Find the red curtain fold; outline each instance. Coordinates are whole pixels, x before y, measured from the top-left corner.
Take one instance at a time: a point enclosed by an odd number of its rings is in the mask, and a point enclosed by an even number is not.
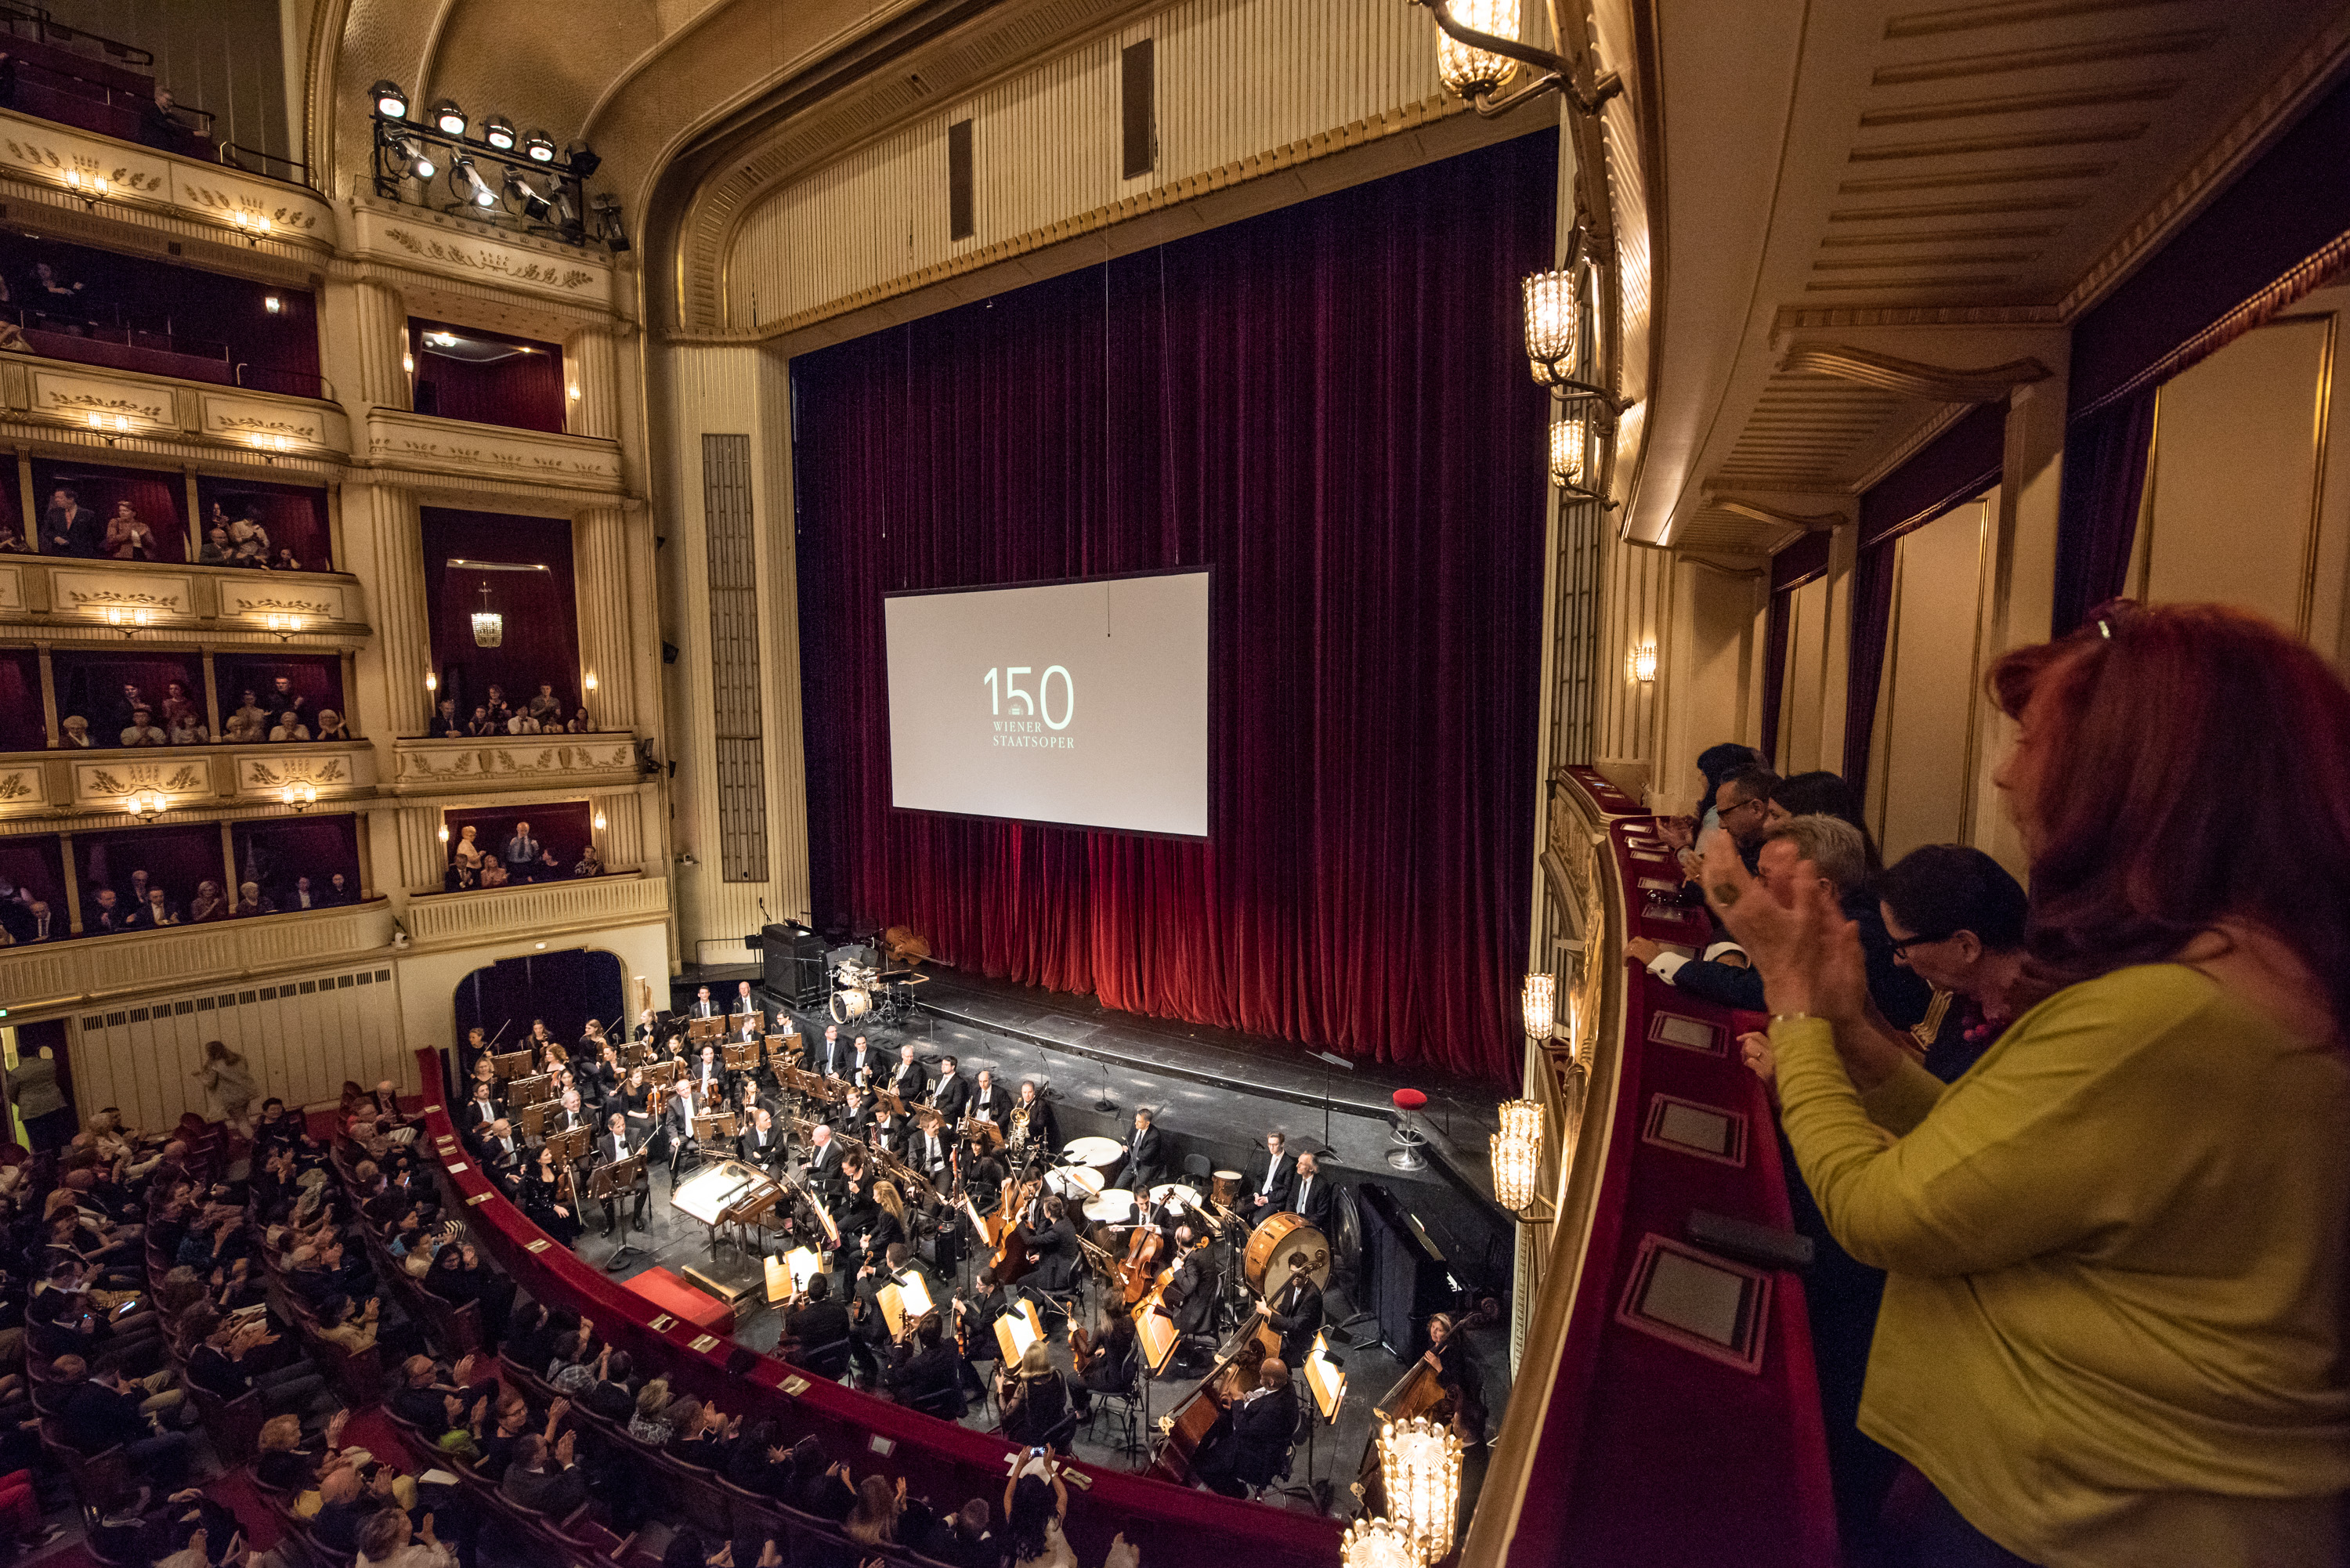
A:
[[[118,503],[127,501],[149,528],[154,540],[153,561],[176,563],[187,560],[184,482],[179,474],[129,468],[115,468],[68,460],[35,459],[32,464],[36,527],[49,505],[52,493],[60,487],[75,491],[79,507],[96,514],[101,524],[113,515]]]
[[[16,888],[29,890],[35,898],[48,903],[54,919],[53,933],[61,938],[67,934],[61,839],[50,834],[0,837],[0,873]]]
[[[226,519],[250,514],[264,525],[274,549],[291,548],[302,570],[333,570],[326,491],[319,489],[202,475],[196,480],[199,512],[208,528],[216,507]]]
[[[417,369],[417,410],[455,420],[558,433],[565,428],[567,402],[561,345],[413,317],[408,325]],[[424,335],[436,331],[448,331],[467,338],[513,345],[525,352],[484,364],[432,352]]]
[[[165,726],[161,707],[171,681],[181,681],[188,697],[202,710],[203,689],[200,656],[192,652],[158,652],[120,655],[58,652],[51,658],[60,719],[78,714],[88,719],[89,737],[96,746],[114,747],[130,721],[123,687],[136,684],[157,728]]]
[[[354,899],[361,887],[356,841],[356,816],[346,815],[235,824],[231,833],[239,879],[255,879],[281,910],[288,909],[297,877],[309,877],[315,897],[323,898],[329,888],[333,874],[341,873]]]
[[[441,679],[440,696],[458,701],[460,717],[470,718],[474,706],[485,701],[489,684],[499,684],[510,704],[525,705],[542,682],[552,683],[568,715],[578,703],[579,656],[570,520],[425,507],[421,513],[428,610],[434,661]],[[485,585],[491,589],[490,606],[503,617],[501,645],[486,649],[475,643],[470,616],[484,606],[478,590]],[[546,567],[544,571],[476,570],[451,566],[457,559]]]
[[[2075,628],[2092,608],[2123,593],[2136,535],[2154,432],[2158,385],[2148,382],[2068,427],[2059,494],[2060,512],[2051,633],[2059,637]]]
[[[0,751],[40,750],[47,744],[36,651],[29,649],[0,650]]]
[[[151,886],[162,888],[171,900],[183,909],[205,878],[221,883],[224,871],[220,830],[215,823],[125,829],[92,835],[77,835],[74,843],[79,863],[85,929],[92,929],[95,890],[111,887],[127,905],[130,898],[134,870],[147,870]]]
[[[1555,137],[1523,138],[795,359],[800,595],[815,913],[818,919],[911,925],[954,962],[1135,1011],[1322,1045],[1348,1054],[1501,1080],[1517,1070],[1516,990],[1528,937],[1543,541],[1543,397],[1523,371],[1519,279],[1553,254]],[[1213,566],[1211,841],[1200,845],[891,810],[880,609],[883,592],[1204,565]]]

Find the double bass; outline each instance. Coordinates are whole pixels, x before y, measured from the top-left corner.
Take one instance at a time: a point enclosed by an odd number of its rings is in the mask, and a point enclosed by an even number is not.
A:
[[[1124,1299],[1130,1310],[1151,1290],[1166,1246],[1165,1238],[1155,1226],[1138,1225],[1130,1236],[1127,1252],[1120,1263]]]

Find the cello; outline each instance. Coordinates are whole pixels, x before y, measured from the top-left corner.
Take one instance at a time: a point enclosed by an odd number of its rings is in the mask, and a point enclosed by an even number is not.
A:
[[[1124,1300],[1131,1310],[1150,1290],[1165,1249],[1165,1238],[1156,1226],[1138,1225],[1130,1237],[1128,1250],[1121,1264]]]
[[[1020,1218],[1043,1187],[1040,1179],[1016,1189],[1012,1201],[1003,1206],[1000,1213],[1011,1218],[1001,1236],[989,1265],[998,1287],[1007,1287],[1016,1282],[1034,1268],[1035,1260],[1027,1248],[1032,1235],[1024,1221]]]

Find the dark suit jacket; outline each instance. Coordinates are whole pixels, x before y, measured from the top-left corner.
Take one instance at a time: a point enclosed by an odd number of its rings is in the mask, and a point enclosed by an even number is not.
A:
[[[931,1397],[942,1397],[951,1391],[960,1396],[961,1389],[959,1356],[951,1341],[942,1341],[939,1345],[913,1355],[896,1370],[889,1380],[891,1392],[899,1404],[911,1406]]]
[[[1131,1189],[1155,1184],[1163,1179],[1167,1166],[1167,1137],[1154,1124],[1133,1136],[1123,1179]]]
[[[809,1047],[811,1070],[826,1075],[844,1075],[852,1052],[851,1043],[834,1037],[830,1039],[821,1039]]]
[[[1297,1373],[1325,1320],[1324,1293],[1305,1273],[1298,1273],[1275,1299],[1268,1323],[1282,1338],[1281,1359]]]
[[[891,1070],[889,1086],[910,1106],[920,1102],[928,1093],[930,1079],[927,1070],[918,1062],[902,1064]]]
[[[576,1464],[561,1470],[548,1469],[535,1472],[509,1466],[499,1489],[507,1500],[526,1508],[534,1509],[560,1520],[567,1517],[588,1500],[588,1480],[584,1469]]]
[[[1273,1159],[1269,1149],[1253,1156],[1246,1172],[1247,1185],[1243,1190],[1241,1211],[1244,1216],[1256,1207],[1246,1200],[1261,1190],[1268,1196],[1268,1203],[1257,1211],[1260,1215],[1285,1209],[1288,1205],[1290,1189],[1294,1184],[1295,1166],[1295,1158],[1284,1149],[1278,1160]]]
[[[763,1135],[754,1127],[738,1135],[737,1143],[741,1159],[764,1168],[783,1157],[785,1146],[784,1135],[773,1129]]]
[[[603,1167],[639,1152],[643,1145],[633,1138],[618,1143],[609,1133],[597,1135],[591,1141],[590,1167]],[[636,1184],[637,1191],[650,1190],[649,1176],[640,1174]]]
[[[785,1336],[797,1340],[804,1350],[815,1350],[847,1337],[849,1331],[849,1314],[845,1303],[828,1299],[822,1302],[811,1303],[789,1314],[785,1322]]]
[[[879,1074],[887,1067],[886,1059],[869,1047],[861,1053],[858,1052],[852,1044],[847,1050],[841,1071],[841,1075],[853,1079],[861,1072]]]
[[[1295,1382],[1282,1389],[1245,1398],[1234,1407],[1232,1419],[1236,1446],[1233,1478],[1248,1486],[1262,1486],[1274,1478],[1296,1430],[1299,1406]]]
[[[1198,1247],[1186,1255],[1178,1268],[1166,1293],[1169,1309],[1180,1333],[1205,1333],[1211,1324],[1217,1291],[1217,1274],[1205,1247]]]
[[[1007,1120],[1014,1102],[1013,1096],[1000,1085],[991,1084],[983,1099],[975,1087],[965,1111],[966,1116],[975,1116],[984,1114],[991,1115],[996,1126],[1003,1127]]]
[[[947,1119],[946,1132],[951,1137],[954,1128],[963,1116],[972,1096],[972,1081],[959,1071],[951,1078],[941,1078],[931,1089],[931,1101]]]
[[[1329,1234],[1335,1208],[1336,1187],[1328,1172],[1317,1170],[1309,1182],[1302,1176],[1294,1175],[1287,1200],[1290,1210],[1302,1215],[1326,1238]]]

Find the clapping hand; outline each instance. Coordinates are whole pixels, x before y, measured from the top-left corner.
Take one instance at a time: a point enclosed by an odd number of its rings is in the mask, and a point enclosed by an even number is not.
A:
[[[1750,875],[1726,834],[1714,840],[1705,859],[1704,889],[1709,902],[1763,977],[1767,1004],[1773,1014],[1814,1014],[1832,1019],[1859,1019],[1866,1011],[1866,969],[1855,924],[1845,918],[1814,865],[1806,861],[1796,867],[1793,899],[1783,903],[1767,886]]]

